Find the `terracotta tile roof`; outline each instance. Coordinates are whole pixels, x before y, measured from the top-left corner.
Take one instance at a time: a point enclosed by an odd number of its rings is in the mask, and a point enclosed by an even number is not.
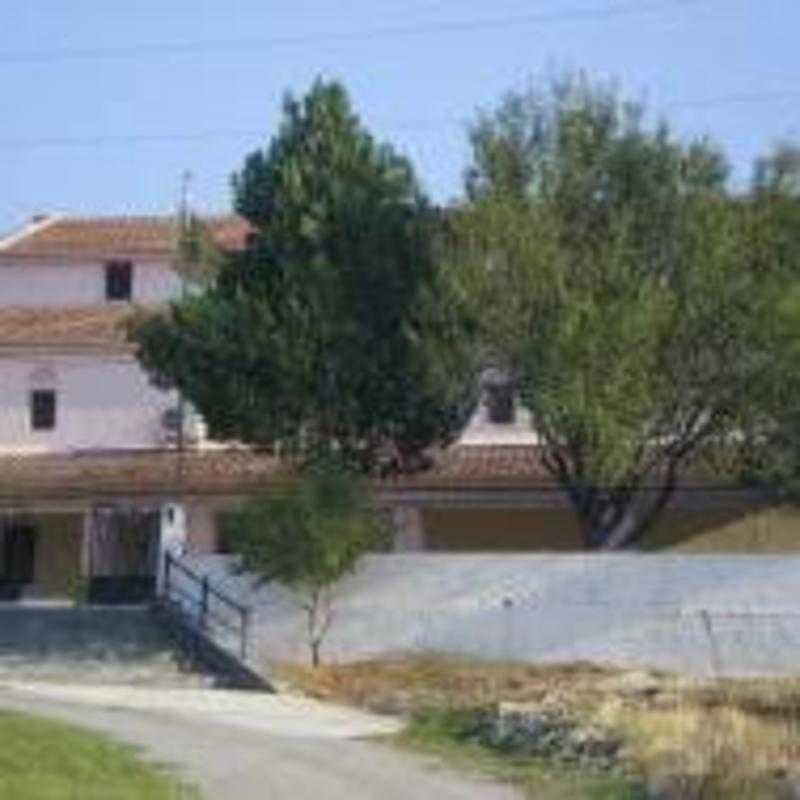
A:
[[[548,485],[555,482],[543,466],[537,446],[529,445],[457,445],[433,454],[433,463],[430,469],[392,479],[386,483],[412,487],[454,487],[468,485],[490,486],[495,485]]]
[[[65,258],[87,256],[112,256],[167,257],[175,252],[178,230],[176,217],[163,216],[78,217],[64,216],[54,216],[38,219],[18,233],[0,240],[0,258]],[[205,223],[219,246],[228,249],[242,249],[251,228],[245,220],[237,216],[206,217]]]
[[[187,451],[181,456],[175,451],[163,450],[0,456],[0,496],[16,498],[113,493],[129,494],[183,491],[190,493],[217,492],[237,493],[250,491],[289,474],[289,467],[270,455],[244,449],[228,450]],[[542,482],[537,459],[531,448],[457,447],[440,453],[431,469],[412,475],[380,482],[385,489],[456,488],[491,485],[514,486]]]
[[[130,308],[110,305],[105,306],[72,308],[21,308],[13,307],[0,309],[0,347],[17,346],[77,346],[123,348],[132,350],[132,346],[127,343],[121,323],[130,312]]]
[[[90,453],[0,456],[0,496],[15,501],[30,499],[110,494],[123,495],[181,492],[193,493],[236,492],[252,490],[280,473],[280,466],[273,457],[247,451],[201,451],[179,454],[175,451],[126,451]]]
[[[529,444],[458,444],[432,454],[433,463],[429,469],[388,479],[383,483],[387,488],[432,489],[526,488],[532,489],[557,487],[557,481],[543,465],[540,446]],[[685,471],[680,477],[678,484],[681,489],[698,489],[739,487],[740,483],[735,477],[711,473],[707,468],[697,467],[693,470]],[[657,478],[645,485],[650,489],[660,486]]]
[[[0,455],[0,499],[9,502],[67,497],[95,497],[99,495],[176,494],[245,494],[290,477],[291,468],[273,456],[245,449],[176,452],[172,450],[114,451],[33,455]],[[438,454],[431,468],[418,473],[379,481],[378,488],[392,494],[405,491],[443,490],[461,492],[488,490],[550,490],[558,488],[542,467],[536,448],[528,446],[456,446]],[[719,489],[728,496],[735,485],[717,481],[682,482],[682,488],[706,491]]]

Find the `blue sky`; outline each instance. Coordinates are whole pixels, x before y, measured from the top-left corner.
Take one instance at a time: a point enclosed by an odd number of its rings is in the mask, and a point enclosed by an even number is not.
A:
[[[800,4],[792,0],[434,0],[293,0],[136,0],[135,4],[97,0],[3,0],[3,26],[0,32],[0,231],[12,228],[38,212],[114,213],[165,212],[175,208],[183,169],[194,172],[192,202],[200,210],[226,210],[229,206],[228,177],[249,151],[265,142],[276,126],[284,90],[304,91],[317,74],[343,79],[367,125],[412,158],[428,191],[439,201],[458,195],[467,158],[465,123],[478,107],[491,106],[505,91],[561,71],[583,68],[600,77],[618,79],[628,94],[646,98],[652,111],[666,114],[680,136],[708,133],[724,146],[734,162],[739,183],[748,176],[753,159],[777,139],[800,136]]]

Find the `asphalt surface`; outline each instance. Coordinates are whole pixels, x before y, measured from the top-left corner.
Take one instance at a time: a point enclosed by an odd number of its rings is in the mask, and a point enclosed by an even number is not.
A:
[[[508,787],[498,786],[480,777],[455,774],[432,759],[418,758],[387,745],[358,738],[388,730],[395,724],[383,719],[282,695],[238,695],[207,690],[129,690],[122,687],[76,687],[8,683],[0,688],[0,707],[63,721],[91,729],[140,747],[149,759],[167,764],[200,791],[204,800],[463,800],[519,800],[520,795]]]

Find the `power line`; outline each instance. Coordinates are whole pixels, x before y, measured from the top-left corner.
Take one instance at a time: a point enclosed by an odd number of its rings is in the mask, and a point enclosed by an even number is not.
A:
[[[6,139],[0,139],[0,148],[9,150],[18,149],[61,148],[89,148],[108,145],[142,144],[171,142],[184,143],[201,142],[215,140],[264,138],[269,134],[264,130],[244,130],[225,129],[185,133],[178,132],[108,135],[84,137],[54,137]],[[425,119],[386,121],[377,123],[375,127],[385,127],[396,130],[434,129],[468,124],[468,118],[445,117],[437,119]]]
[[[155,144],[167,142],[201,142],[216,139],[251,138],[255,136],[265,136],[264,131],[259,132],[251,131],[220,130],[194,133],[134,134],[107,135],[88,137],[46,137],[35,139],[0,139],[0,149],[14,150],[48,148],[90,148],[108,145],[147,144],[151,143]]]
[[[730,105],[760,103],[800,98],[800,90],[784,90],[780,91],[734,94],[724,95],[703,100],[679,101],[665,104],[665,108],[683,108]]]
[[[0,150],[20,150],[58,148],[87,148],[136,144],[156,144],[169,142],[184,143],[197,143],[215,140],[247,139],[266,138],[269,134],[264,130],[248,130],[220,129],[192,133],[188,132],[127,134],[86,137],[57,137],[0,139]],[[730,94],[702,99],[668,102],[661,106],[667,109],[716,107],[800,99],[800,89],[769,92]],[[434,130],[447,127],[468,126],[471,117],[442,117],[425,119],[389,120],[369,122],[372,127],[394,130]]]
[[[707,0],[659,0],[651,3],[623,3],[603,8],[579,8],[567,11],[531,14],[467,21],[455,21],[407,26],[389,26],[360,31],[329,32],[292,36],[280,36],[262,39],[215,40],[162,43],[145,43],[126,47],[73,49],[21,52],[0,52],[0,65],[4,65],[96,60],[122,60],[147,56],[184,55],[195,53],[270,49],[269,48],[343,43],[379,39],[411,37],[433,34],[459,34],[483,30],[512,28],[521,26],[542,25],[571,21],[588,21],[655,13],[697,5]]]

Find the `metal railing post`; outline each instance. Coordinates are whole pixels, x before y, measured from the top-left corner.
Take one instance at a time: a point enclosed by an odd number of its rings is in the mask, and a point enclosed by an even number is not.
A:
[[[242,618],[241,627],[241,660],[246,662],[248,646],[250,614],[249,609],[243,608],[241,611]]]
[[[171,574],[172,556],[170,552],[166,550],[165,557],[164,580],[164,586],[163,593],[166,600],[170,600],[171,589],[170,582]]]
[[[205,630],[207,623],[207,619],[209,607],[209,580],[207,575],[202,578],[201,589],[201,597],[199,623],[199,627],[201,630]]]
[[[238,633],[240,641],[216,642],[232,655],[237,652],[242,661],[246,660],[251,649],[250,641],[252,616],[252,608],[239,602],[216,586],[210,576],[197,573],[172,552],[168,551],[164,553],[164,575],[163,590],[168,601],[174,593],[175,612],[181,614],[186,621],[191,623],[187,632],[189,647],[198,659],[205,637],[215,639],[220,625],[229,635]],[[183,580],[173,581],[172,573],[178,571],[188,579],[188,586]],[[216,599],[217,607],[211,608],[212,595]]]

